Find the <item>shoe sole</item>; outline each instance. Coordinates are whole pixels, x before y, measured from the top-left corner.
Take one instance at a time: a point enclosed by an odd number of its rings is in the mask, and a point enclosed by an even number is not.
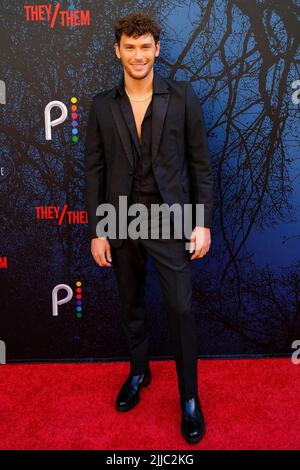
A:
[[[138,397],[136,401],[130,405],[129,405],[125,407],[121,407],[118,405],[116,405],[117,410],[121,412],[124,412],[129,411],[135,407],[139,402],[140,401],[140,397],[138,394]],[[146,386],[150,385],[152,378],[150,375],[149,377],[146,381],[141,384],[141,388],[144,387],[148,387]]]
[[[186,441],[190,443],[195,444],[199,442],[204,436],[206,431],[206,429],[205,427],[203,431],[200,435],[195,438],[191,438],[185,435],[184,430],[183,432],[183,428],[181,425],[181,432]]]

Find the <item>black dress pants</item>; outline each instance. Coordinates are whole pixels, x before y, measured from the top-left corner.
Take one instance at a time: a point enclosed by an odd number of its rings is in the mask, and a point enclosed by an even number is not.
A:
[[[133,375],[141,374],[147,369],[149,362],[148,356],[149,336],[146,326],[145,318],[146,308],[144,299],[147,255],[151,256],[161,284],[167,315],[176,366],[179,393],[182,398],[187,399],[197,396],[197,341],[196,324],[192,309],[192,283],[191,279],[192,267],[191,255],[185,248],[185,241],[172,237],[168,239],[147,239],[139,238],[135,240],[128,238],[124,240],[122,246],[118,248],[111,247],[112,265],[116,276],[121,303],[121,322],[126,337],[130,358],[130,370]],[[137,197],[130,202],[145,202],[142,197]]]

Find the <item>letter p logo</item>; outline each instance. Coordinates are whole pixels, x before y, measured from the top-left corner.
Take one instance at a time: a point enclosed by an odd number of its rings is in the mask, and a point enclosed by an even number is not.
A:
[[[66,120],[68,113],[67,108],[63,102],[59,101],[50,101],[46,106],[44,111],[45,125],[45,134],[46,140],[52,140],[52,127],[55,127],[62,123]],[[53,107],[57,107],[61,110],[61,114],[57,119],[51,120],[51,111]]]
[[[55,286],[52,292],[52,315],[54,316],[58,316],[58,306],[67,303],[72,299],[73,295],[73,291],[70,286],[69,286],[65,284],[60,284],[56,286]],[[67,293],[66,297],[62,298],[63,299],[58,300],[58,291],[63,290],[67,292]]]

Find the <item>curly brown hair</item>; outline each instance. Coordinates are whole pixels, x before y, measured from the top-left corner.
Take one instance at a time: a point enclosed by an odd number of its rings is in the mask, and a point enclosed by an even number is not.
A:
[[[147,34],[152,34],[154,38],[155,44],[158,42],[160,34],[161,29],[159,24],[147,13],[141,13],[133,13],[119,19],[115,24],[115,34],[116,42],[120,45],[121,36],[124,34],[127,36],[137,38],[142,35]]]

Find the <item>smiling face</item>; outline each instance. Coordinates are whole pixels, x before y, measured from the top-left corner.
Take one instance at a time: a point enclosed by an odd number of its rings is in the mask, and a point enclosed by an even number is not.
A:
[[[158,57],[160,49],[160,45],[159,40],[156,45],[152,34],[146,34],[137,38],[129,37],[122,33],[120,44],[115,43],[115,51],[117,56],[121,61],[125,72],[131,77],[139,80],[145,78],[151,71],[154,65],[155,57]]]

